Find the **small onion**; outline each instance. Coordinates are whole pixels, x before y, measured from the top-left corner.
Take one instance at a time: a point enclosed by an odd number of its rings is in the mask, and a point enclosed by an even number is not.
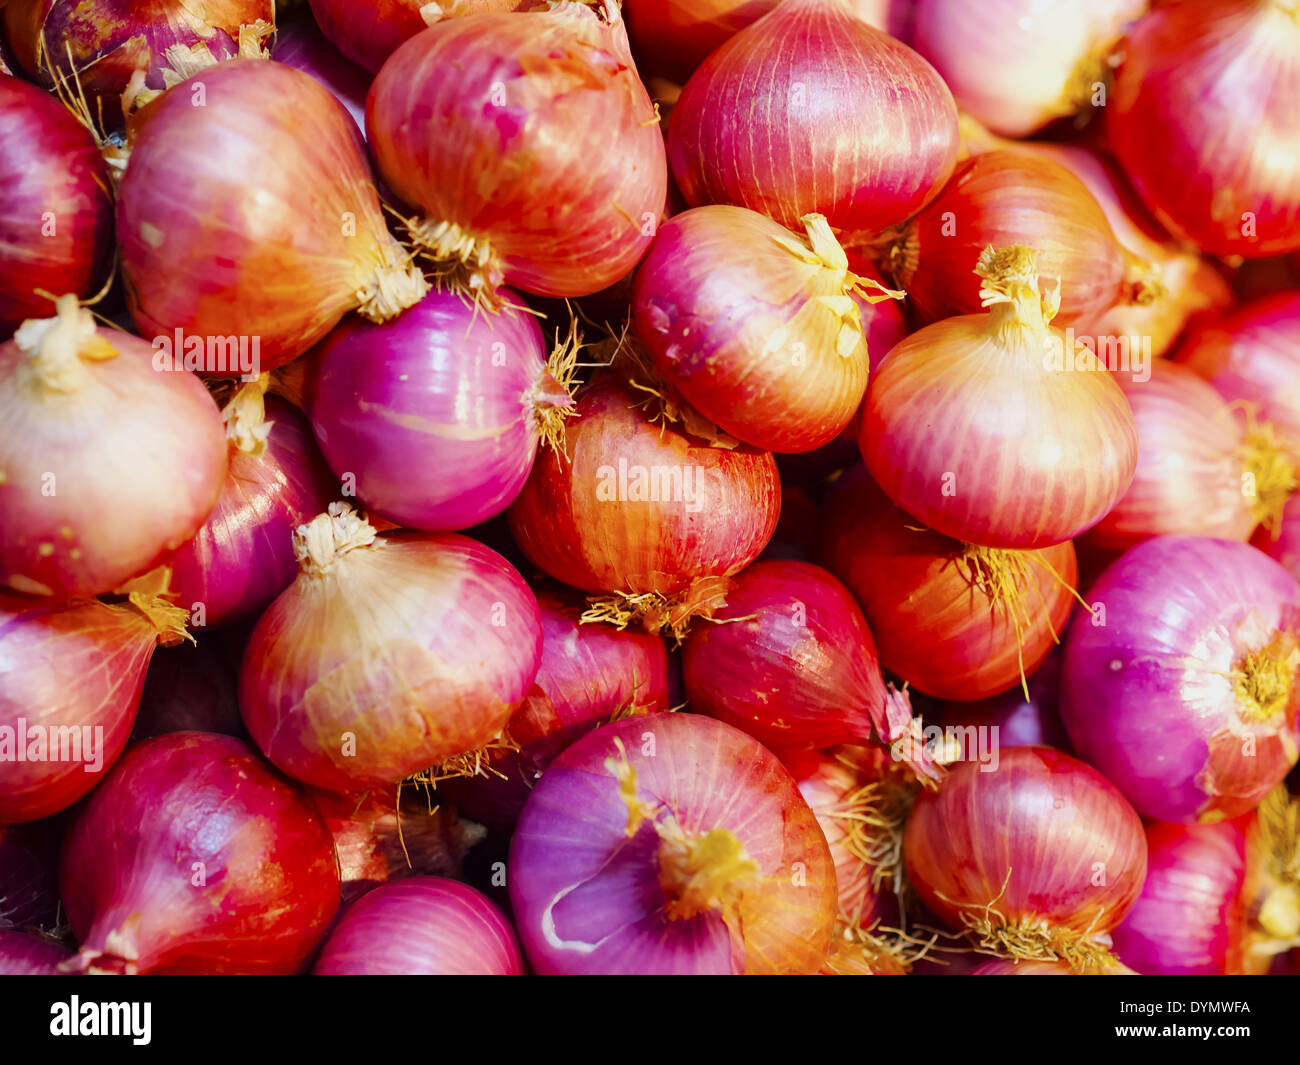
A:
[[[339,904],[339,878],[329,834],[310,800],[268,768],[245,743],[233,738],[185,731],[154,739],[133,747],[79,811],[65,839],[61,865],[62,897],[82,950],[66,967],[78,972],[201,974],[243,973],[287,974],[299,971],[320,941]]]
[[[935,70],[912,50],[856,17],[846,0],[788,0],[722,45],[693,73],[673,111],[669,126],[669,155],[675,179],[689,204],[730,203],[756,210],[795,230],[806,213],[823,214],[836,231],[847,234],[874,234],[913,215],[935,195],[952,172],[958,149],[957,115],[952,96]]]
[[[69,951],[61,945],[39,936],[16,931],[0,929],[0,976],[15,976],[58,975],[63,962],[69,957]]]
[[[490,899],[466,884],[434,877],[417,877],[376,888],[348,910],[324,944],[312,972],[317,975],[523,975],[523,963],[517,939],[507,919]]]
[[[131,158],[119,189],[117,228],[130,310],[140,331],[208,372],[235,375],[268,371],[302,353],[354,308],[373,320],[385,320],[418,301],[429,287],[386,227],[360,136],[341,104],[311,76],[283,64],[234,59],[206,71],[198,84],[168,91],[152,105],[132,141]],[[201,89],[205,105],[194,106],[192,96]]]
[[[454,534],[394,534],[381,537],[346,505],[338,503],[294,533],[294,547],[302,566],[299,575],[262,616],[250,639],[240,676],[240,702],[249,732],[271,761],[293,777],[320,788],[344,792],[389,785],[495,740],[533,683],[541,654],[541,634],[534,596],[505,560],[482,544]]]
[[[216,502],[225,476],[225,449],[219,412],[199,380],[139,339],[120,332],[96,328],[93,317],[71,296],[60,296],[57,318],[26,321],[13,340],[0,346],[0,580],[18,592],[61,597],[102,595],[150,568],[196,532]]]
[[[1061,713],[1075,750],[1114,781],[1144,817],[1177,823],[1214,822],[1252,810],[1297,762],[1296,718],[1300,697],[1300,586],[1282,567],[1247,544],[1189,536],[1161,536],[1135,546],[1107,569],[1089,591],[1092,613],[1081,612],[1066,638]]]
[[[753,738],[719,721],[687,713],[622,720],[588,734],[555,760],[529,798],[512,841],[508,869],[510,897],[525,954],[539,974],[796,974],[817,972],[826,957],[835,914],[836,876],[825,838],[787,770]]]

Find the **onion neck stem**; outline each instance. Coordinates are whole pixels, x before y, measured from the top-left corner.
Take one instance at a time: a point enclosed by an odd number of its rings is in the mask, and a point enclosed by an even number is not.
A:
[[[1238,662],[1234,670],[1236,695],[1240,704],[1240,716],[1246,722],[1266,722],[1286,712],[1290,704],[1297,670],[1300,666],[1300,642],[1293,633],[1281,632],[1265,647],[1247,654]]]
[[[298,527],[293,536],[293,545],[302,573],[319,577],[327,572],[347,553],[360,549],[376,549],[383,543],[376,541],[377,531],[347,503],[336,502],[330,504],[327,512]]]
[[[274,423],[265,421],[265,394],[270,383],[270,373],[264,373],[255,380],[247,383],[240,387],[226,405],[223,411],[227,440],[231,447],[245,454],[256,457],[265,453],[268,436]]]
[[[29,384],[47,393],[71,394],[81,390],[90,379],[85,363],[111,360],[117,356],[117,349],[98,334],[93,316],[89,310],[81,308],[75,295],[61,295],[56,301],[56,315],[48,319],[33,319],[23,322],[15,334],[14,341],[28,357],[26,365]]]

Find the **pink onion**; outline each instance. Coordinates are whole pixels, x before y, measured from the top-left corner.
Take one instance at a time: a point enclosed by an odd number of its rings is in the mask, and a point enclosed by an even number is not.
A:
[[[540,974],[648,974],[813,973],[821,967],[830,944],[836,897],[835,875],[828,847],[814,816],[780,762],[748,735],[720,722],[688,713],[627,719],[589,733],[555,760],[527,801],[512,841],[507,880],[517,928],[529,961]]]
[[[79,972],[202,974],[296,972],[303,966],[322,937],[339,904],[339,880],[330,835],[309,799],[271,770],[245,742],[195,731],[155,738],[132,748],[79,812],[64,842],[61,867],[62,896],[81,950],[68,967]]]
[[[39,936],[16,931],[0,929],[0,975],[15,976],[58,975],[61,965],[69,956],[69,951],[59,944]]]
[[[1093,615],[1080,612],[1065,641],[1061,713],[1075,750],[1115,783],[1144,817],[1178,823],[1209,822],[1234,817],[1253,809],[1297,761],[1296,717],[1300,699],[1300,586],[1281,566],[1246,544],[1197,537],[1163,536],[1138,544],[1107,569],[1088,593]]]
[[[299,575],[262,616],[246,649],[240,680],[240,701],[249,732],[271,761],[293,777],[320,788],[345,792],[388,786],[495,740],[533,683],[542,650],[536,600],[517,573],[499,555],[479,543],[457,535],[401,533],[377,537],[374,529],[344,504],[331,504],[329,512],[298,528],[293,545],[302,565]]]
[[[786,0],[776,10],[735,35],[710,56],[691,77],[673,111],[669,127],[669,154],[675,180],[689,204],[730,203],[756,210],[795,230],[806,213],[823,214],[838,233],[870,235],[908,218],[932,199],[952,172],[958,145],[956,108],[946,86],[933,68],[906,46],[857,18],[846,0]]]
[[[523,963],[517,939],[507,919],[489,899],[468,885],[435,877],[418,877],[379,887],[350,908],[326,941],[313,970],[316,975],[523,975]]]

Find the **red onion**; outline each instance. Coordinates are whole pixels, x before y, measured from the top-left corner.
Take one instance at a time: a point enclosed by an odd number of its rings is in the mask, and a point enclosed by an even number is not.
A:
[[[931,200],[952,172],[958,148],[957,117],[952,96],[937,73],[911,49],[857,18],[846,0],[785,0],[775,11],[735,35],[710,56],[691,77],[673,111],[669,127],[669,154],[675,180],[689,204],[728,203],[749,207],[795,230],[808,212],[823,214],[835,230],[847,234],[872,234],[909,217]]]
[[[90,311],[79,309],[74,296],[60,296],[57,318],[25,322],[13,340],[0,346],[0,524],[0,581],[23,593],[63,597],[101,595],[151,567],[195,533],[216,502],[225,474],[225,450],[218,410],[198,379],[139,339],[117,331],[96,328]]]
[[[292,546],[292,530],[324,510],[340,490],[319,452],[304,417],[288,403],[262,394],[267,382],[265,377],[242,388],[224,409],[230,458],[227,475],[218,503],[196,535],[170,558],[171,586],[177,602],[189,612],[194,625],[214,626],[259,614],[293,579],[298,569]]]
[[[379,887],[349,909],[327,940],[313,970],[316,975],[523,975],[523,964],[517,940],[508,920],[488,898],[464,883],[433,877],[419,877]]]
[[[1157,8],[1139,22],[1125,42],[1114,89],[1106,108],[1110,146],[1143,199],[1170,231],[1213,255],[1263,258],[1300,248],[1300,116],[1293,104],[1300,95],[1300,22],[1291,3],[1271,0],[1192,0]],[[1185,175],[1185,180],[1171,181],[1170,174]],[[1249,129],[1249,138],[1234,135]]]
[[[339,878],[329,834],[309,799],[267,767],[246,744],[231,737],[183,731],[133,746],[79,812],[65,839],[61,867],[62,896],[81,950],[68,967],[79,972],[198,974],[250,973],[286,974],[298,971],[312,954],[339,905]]]
[[[1300,663],[1300,585],[1277,564],[1246,544],[1197,537],[1163,536],[1139,544],[1108,568],[1089,592],[1093,615],[1080,614],[1066,639],[1060,711],[1076,752],[1107,775],[1146,818],[1182,823],[1219,821],[1252,810],[1297,761],[1296,717],[1300,691],[1295,682]]]
[[[1055,301],[1040,299],[1033,253],[1019,246],[999,251],[987,250],[978,267],[990,313],[949,319],[924,328],[901,342],[872,376],[860,421],[860,444],[870,473],[893,501],[928,526],[945,535],[983,546],[1006,548],[1039,548],[1069,540],[1102,519],[1129,486],[1137,460],[1137,441],[1132,412],[1117,383],[1090,352],[1050,323]],[[1024,439],[1036,442],[1033,450],[1022,447]]]
[[[912,44],[934,66],[950,87],[960,107],[999,134],[1016,137],[1026,136],[1055,120],[1104,105],[1109,55],[1128,22],[1145,12],[1147,0],[1055,0],[1047,5],[1035,0],[996,0],[974,4],[960,0],[916,0]]]
[[[58,818],[37,823],[0,826],[0,928],[28,929],[53,928],[57,921],[59,908],[57,881],[57,860],[61,830]]]
[[[638,78],[617,8],[606,0],[599,11],[573,3],[529,15],[498,13],[443,21],[409,41],[383,66],[367,103],[367,133],[381,173],[400,199],[415,207],[418,217],[407,222],[412,238],[445,267],[454,268],[475,292],[487,297],[502,283],[548,297],[596,293],[626,275],[645,252],[665,205],[667,173],[663,142],[651,102]]]
[[[295,778],[327,790],[354,791],[393,784],[495,740],[533,683],[542,649],[535,598],[515,571],[499,555],[473,540],[452,534],[394,534],[376,538],[375,529],[342,504],[331,504],[329,512],[300,527],[292,540],[302,567],[299,575],[262,616],[246,650],[240,680],[240,701],[249,732],[271,761]]]
[[[92,600],[64,606],[0,596],[0,823],[37,820],[66,808],[97,785],[123,749],[132,728],[150,656],[159,642],[175,642],[184,637],[184,611],[135,592],[130,603],[111,606]]]
[[[104,119],[114,125],[114,106],[138,69],[146,71],[145,85],[158,91],[169,85],[196,60],[227,60],[248,50],[240,44],[251,35],[255,41],[274,30],[276,18],[274,0],[206,0],[198,5],[189,0],[17,0],[3,10],[4,30],[20,64],[47,89],[62,81],[73,80],[90,101],[101,101]]]
[[[1144,974],[1231,974],[1240,972],[1245,916],[1240,899],[1246,874],[1245,832],[1237,821],[1208,825],[1182,825],[1158,823],[1147,826],[1148,874],[1139,900],[1113,935],[1116,952],[1127,965]]]
[[[0,975],[11,976],[58,975],[61,965],[69,956],[68,950],[57,943],[42,937],[21,932],[0,929]]]
[[[726,432],[760,449],[802,453],[824,445],[840,434],[854,417],[866,387],[869,357],[859,304],[901,295],[850,272],[847,257],[822,216],[805,216],[806,238],[799,238],[765,217],[742,208],[720,205],[693,209],[673,217],[661,227],[636,276],[632,299],[634,328],[658,369],[689,403]]]
[[[198,645],[186,643],[160,649],[150,661],[132,736],[135,742],[177,731],[202,731],[246,738],[237,696],[237,667],[232,665],[216,640],[205,638]]]
[[[543,638],[541,661],[530,693],[512,715],[505,731],[517,749],[495,753],[486,774],[440,782],[437,791],[466,815],[497,829],[512,829],[529,793],[554,758],[584,735],[611,720],[670,709],[668,656],[662,639],[651,634],[580,623],[584,602],[572,591],[543,590],[537,596]]]
[[[305,400],[315,434],[331,467],[363,502],[388,519],[410,528],[455,530],[478,524],[503,511],[518,495],[531,470],[540,440],[557,441],[572,402],[567,390],[574,347],[564,344],[549,363],[542,333],[532,314],[507,308],[488,316],[450,292],[434,292],[394,321],[379,326],[349,317],[322,343],[307,376]]]
[[[599,616],[622,623],[638,617],[654,630],[666,626],[680,634],[691,616],[715,608],[728,578],[756,558],[775,530],[780,504],[779,480],[772,455],[745,447],[724,447],[662,421],[659,425],[639,409],[655,398],[631,391],[607,373],[579,394],[575,421],[567,428],[563,453],[544,454],[509,513],[512,533],[531,561],[552,576],[583,591],[610,596]]]
[[[1123,549],[1150,537],[1165,534],[1203,535],[1245,541],[1260,521],[1273,526],[1297,484],[1291,464],[1270,426],[1241,427],[1228,403],[1186,367],[1156,359],[1146,381],[1116,376],[1132,407],[1140,438],[1137,471],[1126,493],[1088,535],[1089,543],[1107,549]]]
[[[293,16],[279,14],[274,59],[310,75],[327,88],[348,111],[359,129],[363,129],[366,98],[373,79],[371,72],[346,58],[322,32],[311,14],[295,12]],[[351,3],[349,7],[355,9],[358,5]]]
[[[906,225],[890,252],[895,278],[908,291],[911,303],[925,320],[981,313],[983,284],[976,270],[987,247],[1021,245],[1034,249],[1040,278],[1059,287],[1060,307],[1054,319],[1059,326],[1088,322],[1115,305],[1151,302],[1157,294],[1151,267],[1121,246],[1094,196],[1067,168],[1050,159],[1019,151],[987,151],[962,162],[940,194]]]
[[[51,316],[54,303],[38,292],[91,296],[102,282],[112,254],[113,207],[108,176],[93,138],[57,100],[18,79],[0,75],[0,138],[7,147],[0,161],[0,337],[25,319]]]
[[[1068,542],[1035,551],[1011,551],[974,547],[925,529],[907,514],[893,505],[860,465],[845,473],[831,489],[822,516],[821,560],[854,594],[876,639],[882,665],[922,691],[944,699],[979,699],[1005,691],[1034,670],[1052,648],[1070,613],[1078,574],[1072,544]]]
[[[428,24],[420,14],[426,0],[310,0],[311,11],[322,33],[349,59],[373,73],[378,71],[388,57],[403,43],[426,28]]]
[[[1108,933],[1122,921],[1139,896],[1147,868],[1146,844],[1140,819],[1115,786],[1090,767],[1050,747],[1003,748],[997,769],[989,773],[971,762],[952,769],[939,791],[919,796],[903,837],[908,877],[927,907],[950,927],[965,931],[982,950],[1028,961],[1064,961],[1077,971],[1095,971],[1112,965]]]
[[[251,377],[291,360],[326,334],[350,309],[381,322],[418,301],[428,286],[386,227],[360,137],[342,105],[312,77],[283,64],[237,59],[208,70],[194,87],[167,93],[153,104],[132,142],[131,158],[119,189],[117,229],[131,312],[142,334],[186,358],[186,365],[213,373]],[[205,106],[191,103],[201,90]]]
[[[1003,746],[1022,746],[1041,745],[1069,751],[1069,741],[1059,714],[1060,653],[1054,649],[1027,678],[1028,697],[1021,687],[1013,688],[997,696],[972,702],[950,702],[945,705],[939,721],[946,728],[997,728],[997,742]]]
[[[526,803],[509,851],[508,884],[517,926],[528,960],[540,974],[792,974],[817,972],[827,955],[835,912],[836,886],[831,856],[816,819],[780,762],[748,735],[712,719],[685,713],[622,720],[588,734],[554,761]]]

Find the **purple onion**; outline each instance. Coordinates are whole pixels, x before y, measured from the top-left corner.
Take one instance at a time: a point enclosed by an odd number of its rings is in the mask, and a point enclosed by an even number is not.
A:
[[[59,944],[42,937],[15,931],[0,930],[0,976],[59,975],[59,965],[70,956],[70,952]]]
[[[1201,537],[1163,536],[1139,544],[1106,569],[1087,595],[1094,612],[1079,611],[1066,638],[1062,685],[1061,715],[1076,752],[1106,775],[1147,819],[1184,823],[1228,819],[1253,809],[1297,761],[1297,670],[1300,666],[1300,586],[1280,565],[1247,544]]]
[[[997,742],[1001,747],[1044,745],[1070,752],[1071,747],[1059,713],[1061,652],[1055,649],[1028,678],[1029,697],[1027,701],[1023,689],[1017,686],[999,695],[973,702],[947,702],[942,708],[940,722],[943,726],[998,727]]]
[[[322,34],[314,19],[305,13],[293,13],[286,16],[277,16],[277,32],[273,58],[308,74],[327,88],[349,112],[364,136],[364,116],[366,99],[373,75],[362,67],[348,59]]]
[[[403,526],[434,531],[465,529],[502,512],[518,495],[531,471],[539,440],[572,400],[548,367],[546,345],[533,315],[508,308],[489,315],[448,291],[432,293],[402,315],[382,325],[349,317],[321,345],[304,387],[304,402],[318,441],[332,469],[368,508]]]

